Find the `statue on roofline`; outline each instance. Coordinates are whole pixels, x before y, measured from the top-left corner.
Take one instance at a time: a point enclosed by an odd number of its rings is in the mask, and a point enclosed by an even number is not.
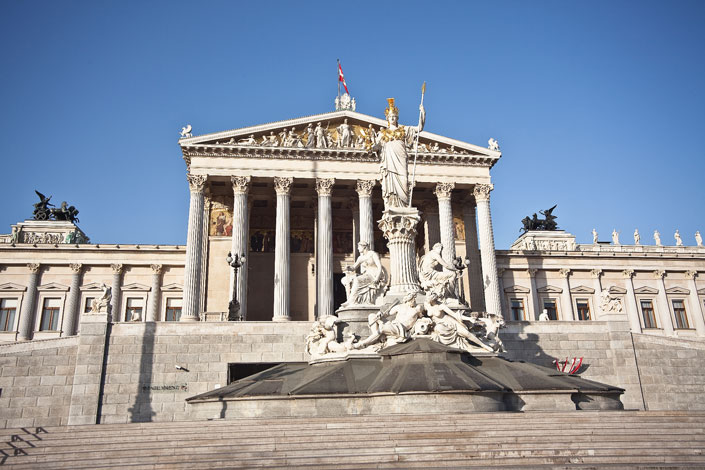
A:
[[[549,209],[538,212],[545,217],[540,220],[535,212],[532,217],[526,216],[522,221],[523,228],[519,229],[525,233],[529,231],[554,231],[559,229],[555,220],[557,217],[552,214],[553,210],[558,206],[555,205]]]

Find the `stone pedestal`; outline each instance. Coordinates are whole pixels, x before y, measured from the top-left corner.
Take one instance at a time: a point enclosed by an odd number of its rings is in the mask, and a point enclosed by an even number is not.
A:
[[[391,208],[384,211],[382,218],[379,222],[379,226],[388,242],[388,247],[390,252],[391,276],[390,286],[387,297],[402,297],[408,293],[421,291],[417,267],[415,249],[416,228],[420,220],[419,211],[415,208]]]
[[[375,314],[380,311],[380,306],[372,306],[374,305],[365,306],[359,305],[361,306],[342,307],[336,311],[336,314],[341,321],[345,324],[341,325],[340,331],[346,334],[353,333],[364,339],[371,335],[371,332],[368,320],[370,314]],[[340,341],[344,338],[337,338]]]

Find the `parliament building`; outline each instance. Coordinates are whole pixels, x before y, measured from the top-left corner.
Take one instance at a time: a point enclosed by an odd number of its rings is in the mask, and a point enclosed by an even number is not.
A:
[[[356,112],[354,102],[342,96],[333,112],[196,136],[185,130],[179,140],[186,171],[190,198],[186,246],[92,243],[70,220],[21,220],[0,240],[0,426],[7,427],[193,419],[194,414],[185,400],[281,362],[306,362],[305,338],[315,319],[333,315],[347,298],[342,277],[358,256],[358,243],[364,241],[390,271],[388,246],[378,223],[383,213],[379,159],[369,144],[388,123],[379,116]],[[626,409],[705,410],[705,374],[699,366],[705,355],[705,250],[699,237],[695,243],[658,244],[578,243],[568,230],[529,230],[508,247],[495,248],[490,204],[493,192],[509,190],[492,184],[491,170],[503,157],[495,140],[487,147],[424,131],[419,134],[417,163],[407,171],[414,174],[413,203],[421,213],[415,244],[417,258],[441,242],[445,260],[466,266],[458,289],[470,310],[503,315],[507,326],[500,331],[509,358],[548,366],[581,356],[581,376],[625,388],[622,400]],[[95,308],[109,291],[109,309]]]

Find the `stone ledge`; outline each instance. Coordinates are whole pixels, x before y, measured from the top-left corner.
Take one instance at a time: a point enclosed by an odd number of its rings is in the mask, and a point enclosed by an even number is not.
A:
[[[66,347],[77,346],[79,342],[79,336],[69,336],[71,337],[53,338],[49,339],[25,341],[23,342],[8,344],[0,344],[0,355],[5,354],[10,354],[22,352],[29,352],[38,350],[42,350],[54,348],[62,348]]]

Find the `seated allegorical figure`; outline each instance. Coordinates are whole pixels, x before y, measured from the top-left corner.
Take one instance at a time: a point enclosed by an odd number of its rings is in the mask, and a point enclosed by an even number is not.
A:
[[[345,267],[346,274],[341,282],[345,286],[347,297],[347,301],[341,305],[344,307],[354,305],[374,305],[378,297],[383,292],[386,280],[386,273],[381,264],[379,255],[375,251],[370,250],[367,242],[362,241],[358,243],[358,248],[360,253],[354,265]],[[356,272],[359,268],[359,274]]]
[[[433,247],[431,251],[424,255],[419,262],[419,275],[422,288],[428,292],[435,292],[440,299],[457,297],[455,291],[454,282],[462,273],[442,257],[443,244],[437,242]]]

